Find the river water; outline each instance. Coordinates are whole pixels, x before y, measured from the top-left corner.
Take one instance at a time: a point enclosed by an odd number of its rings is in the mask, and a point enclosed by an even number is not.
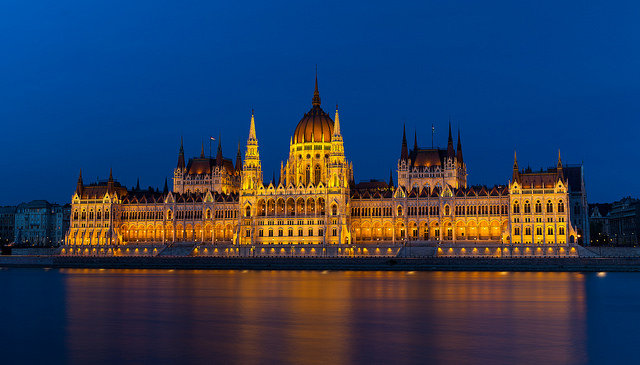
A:
[[[2,312],[0,331],[1,364],[322,364],[615,364],[640,362],[640,274],[628,273],[430,272],[223,271],[39,269],[0,269],[0,308]]]

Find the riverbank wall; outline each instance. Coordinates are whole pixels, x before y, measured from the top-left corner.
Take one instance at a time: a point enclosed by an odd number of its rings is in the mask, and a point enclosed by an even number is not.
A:
[[[154,269],[173,270],[177,269],[214,270],[329,270],[352,271],[558,271],[581,272],[640,272],[640,258],[589,258],[573,257],[551,258],[488,258],[476,257],[442,258],[438,257],[426,258],[302,258],[293,259],[268,257],[246,258],[194,257],[114,257],[50,256],[0,256],[0,267],[64,268],[111,269]]]

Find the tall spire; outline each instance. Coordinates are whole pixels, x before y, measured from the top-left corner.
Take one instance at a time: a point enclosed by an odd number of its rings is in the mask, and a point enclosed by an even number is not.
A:
[[[401,154],[401,160],[408,160],[407,140],[406,139],[406,129],[404,124],[403,127],[403,136]]]
[[[319,94],[318,88],[317,69],[317,65],[316,68],[315,87],[314,95],[312,99],[312,105],[315,106],[320,106],[321,104],[321,100]]]
[[[514,163],[513,168],[512,181],[515,182],[519,181],[519,169],[517,161],[517,155],[515,151],[514,152]]]
[[[185,166],[184,152],[183,145],[183,138],[181,135],[181,142],[179,152],[179,156],[177,166],[178,169],[180,169],[184,170]]]
[[[82,172],[80,168],[79,179],[78,177],[76,192],[78,195],[82,195],[83,187],[83,185]]]
[[[340,128],[339,119],[338,108],[338,104],[336,104],[335,121],[334,125],[334,129],[333,136],[339,136],[341,135]],[[324,134],[323,135],[324,137]]]
[[[250,126],[249,140],[252,140],[257,141],[255,127],[254,115],[254,111],[252,108],[252,112]]]
[[[140,190],[139,178],[138,176],[135,190],[138,191]]]
[[[112,192],[114,184],[114,181],[112,173],[112,168],[110,168],[110,172],[108,181],[107,186],[107,190],[110,194]]]
[[[202,142],[201,147],[201,153],[200,158],[203,159],[205,158],[204,151],[204,142]]]
[[[393,172],[390,168],[389,186],[391,188],[393,188],[394,187]]]
[[[238,140],[238,146],[235,165],[236,171],[242,171],[242,160],[240,147],[240,143]]]
[[[458,127],[458,140],[457,147],[456,149],[457,153],[456,157],[459,165],[462,166],[463,162],[463,157],[462,150],[460,133],[460,129]]]
[[[451,121],[449,116],[449,132],[447,150],[447,157],[453,159],[455,156],[455,152],[454,152],[452,135],[451,128]]]
[[[418,150],[417,135],[417,130],[414,130],[414,151],[417,151]]]
[[[561,158],[560,151],[559,149],[558,154],[557,171],[558,179],[560,180],[564,180],[562,163]]]
[[[167,177],[165,177],[163,192],[164,194],[168,194],[169,190],[168,192],[168,186]]]
[[[218,167],[222,167],[223,161],[223,157],[221,143],[221,134],[219,134],[218,143],[217,153],[216,158],[216,164]]]

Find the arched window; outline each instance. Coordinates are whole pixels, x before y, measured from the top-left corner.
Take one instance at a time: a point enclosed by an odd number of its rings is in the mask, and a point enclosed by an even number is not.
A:
[[[320,182],[321,174],[321,170],[320,165],[316,165],[314,171],[314,185],[317,186]]]
[[[172,220],[172,212],[173,211],[169,210],[167,212],[167,220]]]
[[[519,202],[517,201],[516,200],[513,204],[513,213],[515,214],[519,214],[520,212]]]
[[[540,201],[538,199],[535,204],[535,209],[536,213],[542,213],[542,206]]]
[[[524,213],[531,213],[531,208],[530,203],[529,201],[525,201],[524,208]]]
[[[561,199],[558,203],[558,212],[560,213],[564,213],[564,204],[562,200]]]
[[[337,205],[333,204],[332,207],[332,215],[335,215],[333,216],[337,215]]]
[[[78,213],[77,209],[75,210],[74,211],[74,220],[77,220],[78,218]]]
[[[206,211],[206,219],[211,219],[211,211],[212,210],[208,209]]]
[[[310,175],[310,167],[311,166],[307,165],[305,171],[305,184],[309,184],[311,182]]]
[[[248,205],[245,209],[245,214],[246,212],[245,216],[247,217],[250,217],[251,215],[251,207],[249,206]]]
[[[403,211],[401,206],[398,206],[397,210],[397,214],[398,216],[402,216]]]
[[[551,201],[552,200],[548,200],[547,205],[547,213],[553,213],[553,205]]]
[[[94,213],[92,209],[89,213],[89,219],[93,219],[94,217]]]
[[[445,205],[445,215],[449,215],[450,213],[450,209],[449,205]]]
[[[547,234],[551,236],[551,234],[552,236],[554,231],[552,227],[548,227],[548,231]]]

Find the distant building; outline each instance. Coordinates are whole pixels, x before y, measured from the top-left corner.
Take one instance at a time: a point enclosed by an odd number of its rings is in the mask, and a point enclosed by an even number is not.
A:
[[[63,206],[42,200],[35,200],[28,203],[22,203],[18,205],[15,211],[15,217],[14,238],[16,243],[38,246],[57,246],[62,244],[64,240],[65,234],[69,227],[70,213],[71,207],[69,203]]]
[[[0,245],[6,244],[14,241],[15,227],[15,218],[16,206],[4,206],[0,208]]]
[[[606,203],[604,204],[589,204],[590,215],[589,216],[589,222],[592,245],[607,245],[611,244],[610,235],[609,213],[610,213],[612,205],[611,203]]]
[[[640,200],[628,197],[613,203],[609,215],[609,225],[611,241],[613,245],[620,246],[634,246],[638,244],[638,230],[640,227]]]

